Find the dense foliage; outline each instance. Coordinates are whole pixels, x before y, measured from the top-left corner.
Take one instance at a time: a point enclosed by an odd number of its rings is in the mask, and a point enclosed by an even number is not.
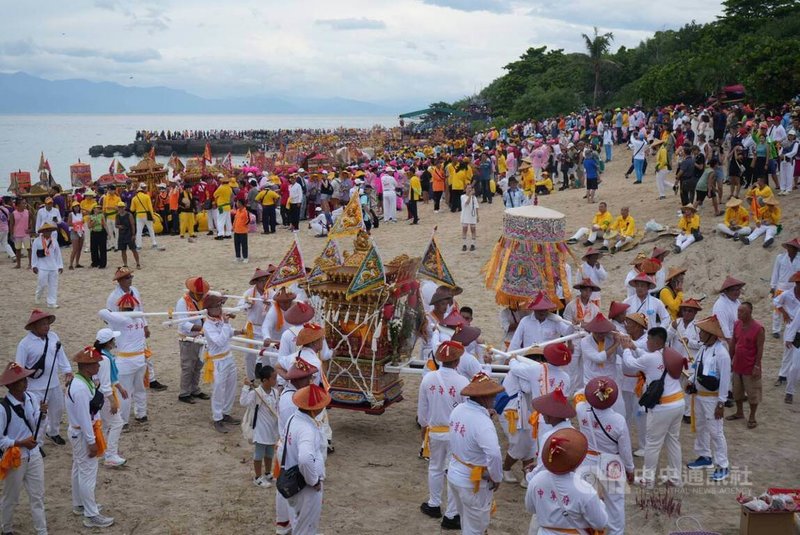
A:
[[[765,104],[779,104],[793,98],[800,89],[800,0],[724,0],[722,15],[714,22],[706,24],[689,23],[677,30],[660,31],[634,48],[621,47],[609,55],[609,45],[613,44],[613,34],[582,35],[586,48],[586,53],[566,53],[562,50],[550,50],[546,47],[530,48],[518,59],[505,66],[506,73],[483,89],[478,97],[486,101],[499,122],[545,117],[568,112],[595,104],[602,107],[625,106],[637,103],[648,106],[680,102],[700,104],[719,91],[722,86],[739,83],[745,85],[748,100]]]

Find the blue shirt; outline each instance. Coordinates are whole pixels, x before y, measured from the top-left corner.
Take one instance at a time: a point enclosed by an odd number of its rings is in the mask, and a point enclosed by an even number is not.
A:
[[[583,163],[586,173],[586,179],[598,179],[598,164],[596,159],[592,158],[586,158]]]
[[[489,181],[491,177],[491,172],[492,168],[491,164],[488,160],[481,163],[479,167],[479,181]]]

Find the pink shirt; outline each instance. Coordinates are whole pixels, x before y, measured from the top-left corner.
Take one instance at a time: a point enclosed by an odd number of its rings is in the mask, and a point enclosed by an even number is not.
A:
[[[4,206],[0,206],[0,232],[9,232],[9,222],[10,212],[8,208]]]
[[[29,213],[27,209],[22,211],[14,210],[14,219],[13,238],[24,238],[28,236],[29,220]]]

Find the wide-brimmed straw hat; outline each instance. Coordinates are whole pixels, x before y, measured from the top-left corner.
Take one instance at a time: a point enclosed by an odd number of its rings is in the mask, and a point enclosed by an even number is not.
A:
[[[545,442],[540,457],[546,469],[555,474],[566,474],[574,470],[581,465],[588,452],[588,442],[586,437],[579,431],[573,428],[566,428],[558,430],[551,434]]]
[[[437,288],[431,298],[429,304],[434,305],[439,302],[445,300],[452,299],[454,295],[452,289],[446,286],[442,285]]]
[[[451,339],[452,340],[460,343],[466,347],[474,341],[478,339],[481,333],[481,329],[479,328],[468,325],[461,325],[457,327],[455,332]]]
[[[723,282],[718,293],[722,293],[729,289],[745,285],[746,283],[728,275]]]
[[[221,293],[214,291],[209,291],[203,299],[205,308],[208,309],[220,307],[228,300]]]
[[[280,303],[286,303],[291,302],[295,300],[297,296],[296,294],[287,290],[285,286],[279,289],[273,296],[273,301]]]
[[[469,384],[461,390],[461,395],[465,397],[480,397],[495,396],[499,393],[504,391],[503,386],[484,372],[479,372],[474,376]]]
[[[609,310],[608,317],[612,319],[625,312],[630,308],[630,305],[623,302],[612,301],[610,305]]]
[[[261,268],[256,268],[254,272],[249,281],[249,284],[255,284],[256,281],[260,279],[265,279],[269,277],[271,273],[265,270],[259,269]]]
[[[671,267],[665,279],[665,283],[667,283],[671,280],[687,272],[687,268],[677,268]]]
[[[619,392],[618,386],[612,378],[607,376],[599,376],[588,381],[585,387],[585,396],[588,403],[593,407],[597,409],[606,409],[614,405],[618,398]]]
[[[56,231],[57,227],[50,223],[45,223],[36,231],[40,234],[44,233],[45,232],[49,232]]]
[[[716,337],[721,339],[725,337],[721,327],[720,323],[716,315],[712,315],[695,322],[697,329],[703,331]]]
[[[31,326],[35,323],[41,320],[45,319],[49,319],[49,323],[51,324],[55,321],[56,317],[54,314],[37,309],[33,309],[31,313],[27,322],[24,327],[26,330],[30,330]]]
[[[185,285],[188,290],[196,295],[205,295],[210,289],[210,285],[203,277],[200,276],[196,277],[191,277],[186,279]]]
[[[300,389],[292,395],[292,401],[298,408],[311,411],[323,409],[328,406],[331,400],[331,396],[321,387],[315,384],[310,384]]]
[[[700,302],[693,298],[689,298],[681,301],[679,308],[690,308],[698,310],[702,310],[702,306]]]
[[[660,256],[665,256],[665,255],[669,254],[670,251],[666,249],[655,246],[651,254],[651,258],[656,258]]]
[[[10,362],[0,376],[0,386],[7,386],[16,382],[33,374],[35,370],[28,369],[21,366],[15,362]]]
[[[573,284],[573,288],[579,290],[585,288],[591,289],[594,292],[598,292],[602,289],[594,283],[590,278],[586,277],[579,282],[574,285]]]
[[[628,285],[633,287],[638,282],[643,282],[648,284],[651,289],[655,288],[656,284],[652,277],[648,276],[647,274],[642,272],[638,274],[628,282]]]
[[[112,279],[114,281],[118,281],[121,279],[134,276],[133,272],[130,268],[126,267],[118,267]]]
[[[594,255],[601,255],[604,253],[591,247],[583,254],[582,259],[584,260],[588,257]]]
[[[82,349],[77,353],[73,356],[73,361],[78,364],[86,364],[97,363],[101,362],[103,358],[101,353],[96,349],[92,346],[87,346]]]
[[[462,356],[465,350],[464,345],[457,341],[450,340],[441,343],[436,350],[436,358],[438,361],[443,363],[456,361]]]
[[[532,405],[533,409],[543,415],[555,418],[561,418],[568,419],[576,416],[576,411],[561,389],[557,388],[545,395],[537,397],[532,400]]]
[[[646,316],[642,313],[637,312],[635,313],[629,314],[626,316],[626,320],[629,320],[639,325],[646,330],[648,327],[648,321]]]
[[[540,290],[534,297],[532,301],[527,305],[526,309],[534,311],[551,311],[557,309],[557,305],[551,301],[545,293]]]
[[[325,337],[325,331],[323,327],[315,323],[305,323],[303,327],[296,337],[296,346],[299,347],[305,346]]]
[[[731,198],[731,199],[727,201],[725,205],[727,209],[728,208],[735,208],[740,206],[744,203],[741,199],[735,198]]]

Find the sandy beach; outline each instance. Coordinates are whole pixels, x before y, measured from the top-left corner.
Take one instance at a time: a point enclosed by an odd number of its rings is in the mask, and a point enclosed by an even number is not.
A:
[[[98,500],[116,521],[109,534],[193,534],[273,532],[275,492],[252,485],[251,449],[236,428],[224,436],[212,430],[209,401],[188,405],[177,402],[179,359],[175,330],[152,321],[151,342],[158,379],[170,389],[149,395],[149,423],[135,424],[122,436],[119,449],[129,464],[116,470],[100,467],[97,485]],[[419,513],[419,504],[427,498],[426,463],[418,458],[419,432],[415,424],[418,376],[405,377],[404,400],[377,417],[338,409],[330,413],[337,453],[329,457],[321,530],[322,534],[439,533],[439,523]],[[773,387],[783,350],[782,342],[768,336],[764,357],[764,394],[756,429],[747,431],[745,421],[724,422],[731,466],[747,473],[746,482],[733,478],[718,486],[689,486],[682,491],[682,514],[696,518],[705,529],[727,534],[738,533],[739,507],[734,498],[739,490],[760,495],[767,487],[798,487],[800,472],[796,465],[800,418],[798,406],[783,404],[783,388]],[[293,236],[284,229],[275,236],[249,235],[250,265],[234,264],[233,241],[219,242],[203,235],[195,244],[172,236],[158,237],[166,252],[151,251],[145,237],[141,271],[135,273],[134,284],[142,294],[147,311],[166,311],[182,295],[185,278],[202,274],[214,288],[241,295],[255,267],[279,262]],[[421,256],[435,224],[447,264],[464,292],[458,303],[473,307],[485,341],[498,344],[502,338],[493,294],[483,288],[481,270],[502,230],[502,202],[497,197],[492,205],[481,205],[476,252],[461,252],[459,214],[433,213],[433,203],[420,206],[420,226],[409,227],[404,220],[372,232],[385,262],[402,253]],[[754,302],[754,315],[770,333],[771,309],[768,283],[775,255],[784,250],[778,244],[800,234],[798,191],[781,198],[784,230],[771,250],[722,239],[711,230],[722,218],[714,218],[709,201],[700,212],[705,240],[679,255],[668,255],[666,265],[687,267],[686,296],[707,296],[700,317],[709,314],[719,285],[728,273],[747,282],[742,299]],[[58,320],[52,325],[70,356],[93,341],[96,330],[103,326],[97,315],[113,286],[114,267],[122,264],[118,253],[109,253],[109,269],[65,271],[60,278]],[[658,201],[652,172],[636,187],[622,176],[629,163],[629,151],[617,148],[614,162],[608,165],[599,194],[615,216],[626,203],[641,229],[649,218],[674,227],[677,223],[678,197]],[[6,361],[11,360],[33,303],[36,276],[24,269],[16,271],[5,258],[0,268],[4,300],[0,318],[0,349]],[[71,447],[59,447],[46,442],[46,505],[50,534],[82,532],[80,519],[71,514],[70,487]],[[498,510],[489,530],[493,534],[526,534],[530,515],[524,510],[524,488],[503,483],[496,496]],[[569,232],[588,224],[597,207],[581,199],[584,190],[571,190],[540,198],[541,205],[566,213]],[[610,278],[603,292],[604,313],[611,300],[625,298],[624,278],[637,251],[651,252],[654,242],[602,259]],[[675,518],[646,517],[634,504],[635,490],[627,497],[627,532],[660,534],[675,530]],[[308,266],[325,244],[301,224],[300,245]],[[32,532],[27,500],[23,497],[16,513],[17,534]],[[684,463],[696,457],[688,424],[680,429]],[[664,237],[655,244],[670,248],[673,240]],[[573,250],[579,258],[584,248],[578,244]],[[683,529],[693,529],[691,521],[681,522]],[[240,416],[244,411],[237,405],[233,414]],[[353,244],[342,241],[343,249],[351,249]]]

